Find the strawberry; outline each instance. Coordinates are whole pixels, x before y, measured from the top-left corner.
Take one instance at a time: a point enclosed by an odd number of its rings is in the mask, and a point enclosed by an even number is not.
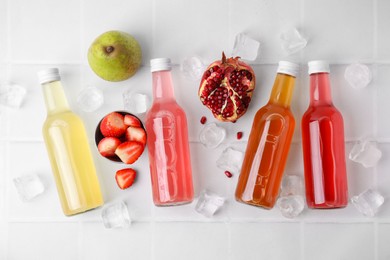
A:
[[[119,145],[115,151],[115,153],[122,161],[123,162],[127,164],[131,164],[135,162],[140,156],[142,153],[144,149],[144,145],[143,144],[136,141],[128,141]]]
[[[141,123],[139,119],[136,117],[132,115],[126,114],[124,118],[124,123],[126,126],[130,126],[141,127]]]
[[[115,176],[117,184],[121,190],[129,188],[133,184],[136,177],[136,172],[134,169],[130,168],[127,168],[116,171],[116,176]]]
[[[123,135],[126,131],[126,126],[124,123],[124,118],[122,114],[115,112],[113,112],[104,117],[100,125],[100,130],[104,137],[119,137]]]
[[[118,138],[114,137],[105,137],[99,142],[98,146],[98,150],[102,156],[106,157],[110,157],[115,156],[115,151],[117,147],[121,144],[121,142]]]
[[[141,143],[145,145],[146,143],[146,133],[144,129],[140,127],[135,127],[131,126],[127,128],[126,133],[126,140],[129,141],[136,141]]]

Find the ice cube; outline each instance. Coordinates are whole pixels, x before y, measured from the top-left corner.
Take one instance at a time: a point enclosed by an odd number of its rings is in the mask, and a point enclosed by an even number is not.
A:
[[[77,103],[78,105],[83,111],[88,112],[92,112],[96,110],[102,106],[104,102],[104,96],[102,91],[96,87],[90,86],[91,87],[87,87],[80,91],[77,98]]]
[[[363,64],[355,63],[357,64],[352,64],[347,67],[345,71],[344,76],[346,80],[352,88],[359,89],[365,88],[371,81],[372,79],[372,74],[369,68],[369,67],[364,64]]]
[[[184,76],[188,79],[192,81],[199,81],[201,78],[206,67],[202,60],[199,56],[193,56],[189,57],[185,57],[181,64],[180,68]]]
[[[233,58],[234,57],[238,56],[245,60],[253,61],[257,58],[258,52],[260,46],[260,42],[257,41],[243,33],[241,33],[236,35],[232,53]]]
[[[22,201],[26,202],[31,200],[44,192],[45,188],[41,180],[38,175],[34,174],[30,174],[28,175],[24,175],[13,179],[13,182],[15,186],[19,196]]]
[[[370,142],[369,140],[365,139],[360,141],[356,142],[351,151],[349,154],[349,159],[362,165],[367,168],[376,166],[378,162],[382,156],[382,152],[378,149],[375,142]]]
[[[134,92],[130,90],[123,92],[123,96],[124,108],[125,110],[133,114],[139,115],[144,113],[149,109],[150,105],[150,99],[148,95],[141,93]]]
[[[281,189],[281,196],[296,195],[302,195],[304,194],[303,181],[302,177],[297,175],[285,175],[282,182]]]
[[[27,92],[25,88],[17,84],[11,83],[5,83],[0,85],[0,103],[6,106],[14,108],[20,108],[25,98]]]
[[[370,217],[374,217],[384,202],[384,198],[381,194],[374,190],[370,189],[369,189],[365,191],[356,196],[352,196],[351,201],[358,211],[364,215]]]
[[[290,195],[288,196],[284,196],[280,197],[277,201],[277,206],[279,209],[282,215],[287,218],[294,218],[296,217],[303,211],[304,207],[304,200],[303,196],[299,195]]]
[[[199,138],[200,142],[207,148],[216,148],[225,138],[226,134],[226,130],[222,127],[219,126],[214,123],[210,123],[206,125],[205,125],[201,131],[200,130]]]
[[[230,147],[228,147],[222,152],[220,156],[217,160],[216,162],[217,166],[218,167],[223,170],[227,170],[234,173],[239,173],[242,165],[243,159],[243,153],[234,149]]]
[[[217,211],[219,209],[223,206],[225,199],[209,191],[205,190],[203,190],[200,195],[197,203],[195,207],[195,210],[199,213],[209,218],[211,218]]]
[[[306,39],[302,37],[298,30],[295,28],[290,28],[292,27],[285,29],[280,36],[282,49],[289,55],[297,52],[306,47],[307,43]]]
[[[126,204],[122,201],[112,204],[108,205],[103,208],[101,215],[105,227],[109,229],[112,228],[129,228],[131,225],[131,220]]]

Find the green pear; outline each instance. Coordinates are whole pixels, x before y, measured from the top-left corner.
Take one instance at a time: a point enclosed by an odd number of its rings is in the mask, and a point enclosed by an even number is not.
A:
[[[127,33],[119,31],[109,31],[104,33],[94,40],[88,51],[88,62],[93,71],[101,78],[108,81],[122,81],[127,79],[134,75],[140,66],[141,65],[142,53],[140,45],[134,37]]]

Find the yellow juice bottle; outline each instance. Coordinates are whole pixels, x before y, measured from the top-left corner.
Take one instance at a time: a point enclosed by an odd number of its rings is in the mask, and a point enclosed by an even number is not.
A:
[[[100,206],[104,203],[99,184],[84,125],[80,118],[70,110],[69,106],[60,81],[60,77],[58,69],[54,68],[41,71],[37,74],[42,85],[47,111],[47,117],[43,127],[43,134],[54,177],[63,211],[65,215],[72,215],[86,211]]]

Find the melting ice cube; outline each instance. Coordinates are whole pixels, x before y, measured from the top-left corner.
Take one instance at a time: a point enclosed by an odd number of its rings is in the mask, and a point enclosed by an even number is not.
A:
[[[372,74],[369,68],[369,67],[364,64],[363,64],[355,63],[357,64],[352,64],[347,67],[345,71],[344,76],[346,80],[350,85],[352,87],[357,89],[361,89],[364,88],[371,82],[372,78]]]
[[[105,206],[102,211],[101,216],[103,220],[104,226],[109,229],[112,228],[127,228],[131,226],[131,220],[126,204],[122,201],[106,206]]]
[[[203,191],[202,191],[200,195],[197,203],[195,207],[195,210],[199,213],[209,218],[211,218],[216,212],[219,209],[223,206],[225,199],[211,192],[205,190]]]
[[[303,181],[302,177],[297,175],[285,175],[283,178],[283,179],[281,187],[281,192],[280,196],[297,195],[302,195],[304,194]]]
[[[210,123],[206,125],[205,125],[201,131],[200,130],[199,138],[200,142],[207,148],[216,148],[225,138],[226,134],[226,130],[222,127],[218,126],[214,123]]]
[[[83,111],[88,112],[92,112],[96,110],[102,106],[104,102],[104,97],[103,93],[100,89],[91,86],[84,89],[78,94],[77,101],[78,105]]]
[[[243,159],[243,153],[234,149],[230,147],[228,147],[222,152],[220,156],[217,160],[216,162],[217,166],[218,167],[223,170],[227,170],[234,173],[239,173],[242,165]]]
[[[15,186],[19,196],[22,201],[26,202],[31,200],[37,196],[43,193],[45,189],[43,184],[41,180],[38,175],[34,174],[28,174],[30,175],[26,175],[15,178],[13,180]]]
[[[306,47],[307,43],[306,39],[302,37],[298,30],[296,28],[292,28],[290,27],[283,31],[281,35],[280,36],[282,49],[289,55],[297,52]]]
[[[303,196],[299,195],[287,195],[289,196],[284,196],[280,197],[277,201],[277,206],[279,209],[282,215],[287,218],[294,218],[296,217],[303,211],[304,207],[304,200]]]
[[[357,208],[359,212],[366,216],[370,217],[374,217],[384,202],[384,198],[381,194],[374,190],[370,189],[368,189],[360,194],[351,198],[351,201],[356,208]]]
[[[355,162],[362,164],[363,166],[367,168],[376,166],[376,165],[382,156],[382,152],[376,147],[376,143],[374,142],[370,142],[369,140],[365,139],[357,142],[353,147],[350,153],[349,154],[349,159],[350,159]]]
[[[123,95],[124,109],[129,112],[137,115],[145,113],[149,108],[150,106],[150,99],[148,95],[141,93],[133,92],[130,90],[123,92]]]
[[[19,85],[11,83],[0,84],[0,103],[6,106],[14,108],[20,108],[25,98],[27,92],[25,88]]]
[[[243,59],[252,61],[256,59],[257,58],[258,52],[260,46],[260,42],[257,41],[242,33],[236,35],[232,53],[233,58],[234,57],[238,56]]]
[[[181,64],[181,70],[184,76],[188,79],[193,81],[197,81],[200,80],[206,67],[201,58],[197,56],[193,56],[189,57],[185,57]]]

